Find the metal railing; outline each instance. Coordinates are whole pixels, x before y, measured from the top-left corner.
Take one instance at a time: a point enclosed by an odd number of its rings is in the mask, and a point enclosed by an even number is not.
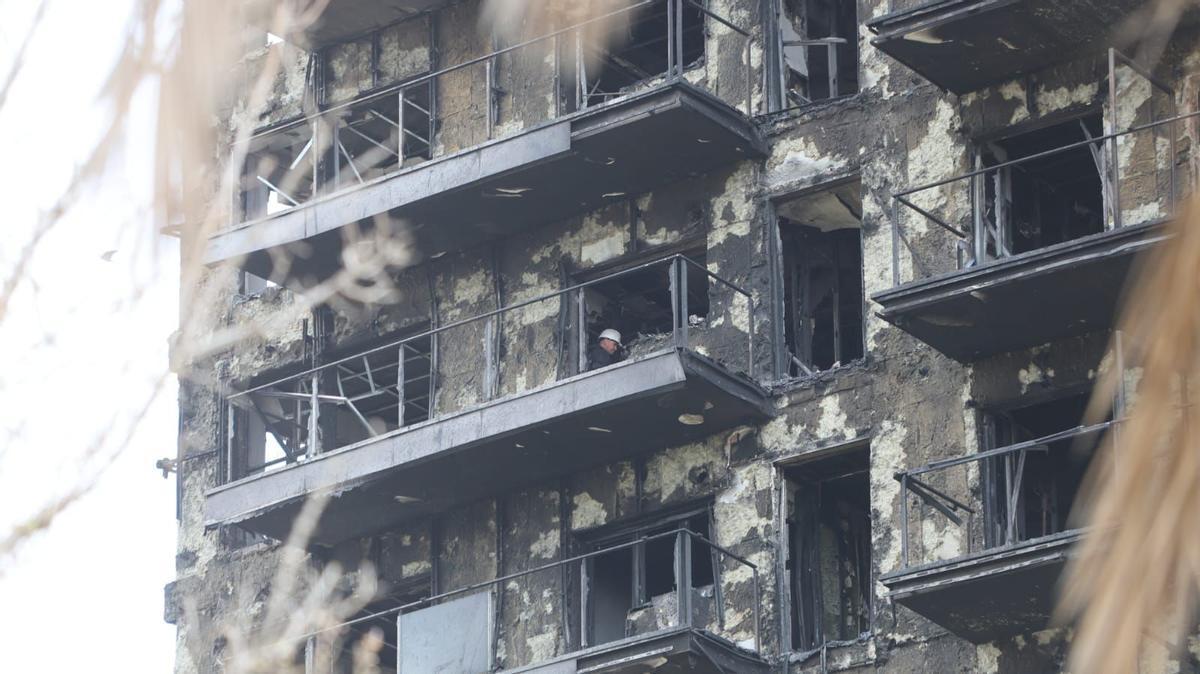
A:
[[[1055,451],[1051,444],[1067,441],[1094,440],[1120,422],[1112,421],[1086,426],[1080,426],[1026,441],[969,455],[933,462],[921,467],[895,473],[894,477],[901,485],[900,523],[901,531],[901,568],[913,566],[910,549],[915,542],[920,548],[920,559],[915,565],[950,561],[977,552],[1014,545],[1029,540],[1070,530],[1062,529],[1030,535],[1022,531],[1019,509],[1026,479],[1026,459],[1033,452],[1047,453]],[[909,530],[913,514],[923,521],[926,514],[936,515],[938,520],[956,528],[935,527],[933,532],[926,532],[923,527],[914,532]]]
[[[255,421],[254,438],[227,422],[225,481],[229,481],[277,466],[296,463],[333,449],[389,433],[408,425],[462,409],[438,410],[437,392],[450,389],[460,401],[463,393],[473,393],[477,403],[523,392],[588,370],[587,352],[597,329],[589,309],[589,294],[596,300],[606,299],[604,286],[640,274],[639,285],[664,273],[666,283],[656,291],[663,333],[626,338],[631,360],[667,348],[688,348],[698,343],[712,346],[711,357],[733,372],[753,376],[755,321],[752,294],[689,258],[676,254],[611,273],[550,293],[451,322],[228,395],[225,419],[243,419],[243,429]],[[703,339],[714,332],[736,328],[709,325],[713,316],[734,315],[740,309],[745,312],[745,354],[729,340]],[[520,357],[521,376],[511,378],[522,389],[501,387],[505,358]],[[707,319],[693,314],[688,296],[702,291],[707,296]],[[545,335],[544,343],[533,345],[524,331],[531,327]],[[269,442],[276,443],[273,457],[265,450]],[[505,329],[516,331],[507,345]]]
[[[1192,112],[1135,126],[1119,132],[1093,136],[1081,122],[1081,131],[1087,139],[1027,156],[981,168],[949,178],[927,183],[892,194],[892,255],[893,287],[901,284],[901,248],[907,246],[912,264],[912,281],[981,265],[1015,255],[1012,244],[1011,202],[1005,199],[1002,174],[1014,169],[1021,170],[1031,163],[1084,149],[1090,152],[1100,179],[1104,208],[1100,224],[1107,230],[1165,219],[1172,215],[1177,202],[1175,148],[1178,122],[1198,116],[1200,112]],[[1122,203],[1121,144],[1136,133],[1152,133],[1152,157],[1148,163],[1141,156],[1140,174],[1125,179],[1144,178],[1155,179],[1155,173],[1164,174],[1154,191],[1142,190],[1139,204]],[[954,236],[952,257],[936,245],[916,244],[905,235],[903,209],[909,210]],[[947,203],[959,213],[951,216],[932,212],[937,206],[918,203],[923,193],[958,183],[966,187],[968,194],[937,194],[927,199],[931,202]],[[1167,127],[1166,158],[1159,157],[1157,129]],[[1151,171],[1146,172],[1146,163],[1151,164]]]
[[[744,99],[729,104],[743,105],[747,117],[753,115],[751,46],[755,35],[694,0],[643,0],[623,8],[354,98],[328,107],[316,113],[258,131],[249,138],[239,193],[230,196],[236,224],[296,206],[309,200],[404,168],[411,159],[428,159],[455,152],[501,136],[501,100],[510,94],[501,88],[499,69],[505,58],[514,63],[519,52],[538,49],[548,52],[544,58],[524,59],[522,63],[551,68],[549,72],[516,72],[528,96],[552,100],[542,119],[526,120],[525,128],[609,102],[628,93],[681,80],[692,64],[684,63],[684,7],[700,15],[702,27],[699,45],[703,54],[716,25],[741,37],[745,70]],[[604,91],[596,73],[588,73],[588,53],[604,50],[595,33],[611,20],[630,17],[655,5],[665,5],[666,31],[664,69],[614,91]],[[469,73],[470,92],[483,94],[482,109],[463,124],[462,115],[456,115],[455,128],[448,128],[439,112],[438,99],[442,86],[463,87],[463,73]],[[734,87],[713,88],[715,70],[707,74],[708,87],[715,95]],[[539,83],[551,90],[528,94],[531,82]]]
[[[505,622],[521,620],[524,634],[539,629],[558,638],[560,645],[555,651],[567,657],[610,644],[641,641],[687,628],[702,630],[743,650],[762,656],[760,574],[757,565],[689,529],[681,528],[651,535],[487,580],[365,615],[323,629],[291,637],[283,641],[309,644],[309,648],[325,635],[341,633],[356,625],[410,613],[482,591],[492,593],[492,626],[488,651],[495,661],[497,653],[506,652],[503,662],[494,661],[494,668],[511,669],[539,664],[544,661],[514,648],[498,649],[506,638]],[[640,611],[653,610],[656,605],[631,602],[625,616],[630,619],[617,634],[598,638],[589,604],[589,594],[598,591],[591,582],[596,561],[619,554],[644,559],[647,543],[673,540],[672,585],[669,593],[655,598],[661,608],[662,598],[671,597],[672,613],[655,616],[654,629],[638,629],[630,616]],[[748,621],[743,606],[731,606],[725,579],[740,566],[749,571],[751,604]],[[692,570],[696,547],[708,554],[712,567],[711,586],[695,587]],[[539,611],[522,619],[504,610],[524,593],[538,598]],[[553,610],[546,610],[547,590],[554,591]],[[742,617],[736,621],[728,619],[730,615]],[[403,652],[398,650],[397,658],[402,660]],[[669,626],[658,628],[663,621]]]

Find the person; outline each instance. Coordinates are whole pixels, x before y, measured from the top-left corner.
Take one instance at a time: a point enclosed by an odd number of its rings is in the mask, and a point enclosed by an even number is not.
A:
[[[588,352],[588,371],[604,367],[619,362],[623,359],[621,335],[617,330],[609,328],[602,331],[597,342]]]

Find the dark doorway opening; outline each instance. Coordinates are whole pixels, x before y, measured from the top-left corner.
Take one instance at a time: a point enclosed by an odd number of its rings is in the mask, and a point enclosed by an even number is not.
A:
[[[1101,438],[1099,431],[1035,445],[1024,450],[995,457],[984,461],[985,545],[993,547],[1068,531],[1070,510]],[[984,417],[984,445],[989,449],[1008,447],[1072,429],[1080,425],[1090,394],[1084,392],[1010,410],[988,412]]]
[[[858,92],[858,29],[856,1],[852,0],[782,0],[779,22],[784,90],[788,105],[801,105],[814,101],[852,94]]]
[[[794,376],[809,374],[861,359],[864,353],[864,302],[862,277],[860,184],[855,181],[778,203],[776,207],[783,250],[786,341],[789,353],[788,372]]]
[[[835,452],[827,457],[801,463],[785,470],[788,500],[788,523],[789,543],[787,563],[791,585],[791,636],[794,650],[812,650],[829,641],[851,640],[870,630],[871,599],[872,595],[870,519],[869,446],[861,446]]]
[[[982,175],[985,225],[976,236],[985,236],[985,251],[989,257],[1003,257],[1022,253],[1105,231],[1105,201],[1102,180],[1104,150],[1098,146],[1088,145],[991,171]],[[993,166],[1103,135],[1102,116],[1094,114],[1034,131],[987,143],[981,149],[982,167]]]

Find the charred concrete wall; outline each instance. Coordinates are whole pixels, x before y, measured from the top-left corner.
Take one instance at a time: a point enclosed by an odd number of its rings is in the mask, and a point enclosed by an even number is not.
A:
[[[333,346],[340,349],[463,319],[551,293],[593,275],[680,250],[702,250],[706,267],[753,293],[759,356],[753,372],[774,394],[775,417],[765,424],[739,428],[487,499],[329,550],[310,551],[314,567],[335,560],[351,571],[369,561],[386,584],[426,584],[430,593],[446,592],[578,554],[596,534],[687,504],[708,509],[713,542],[758,565],[764,651],[781,671],[994,672],[1060,672],[1070,630],[1036,632],[977,646],[891,601],[882,582],[874,582],[870,632],[814,655],[789,648],[790,581],[785,566],[788,522],[781,508],[782,465],[853,443],[870,442],[871,573],[875,578],[900,568],[903,536],[915,554],[943,560],[966,553],[972,534],[931,515],[901,531],[899,471],[981,450],[980,410],[1086,386],[1115,361],[1104,332],[1060,341],[963,366],[878,318],[874,303],[865,302],[865,358],[807,378],[780,378],[781,278],[775,204],[790,196],[850,177],[862,182],[862,277],[866,297],[906,281],[956,269],[955,237],[912,212],[902,215],[903,245],[893,265],[893,192],[970,171],[979,140],[1092,110],[1126,125],[1163,117],[1150,91],[1129,77],[1116,112],[1109,108],[1103,58],[1082,58],[959,97],[943,92],[873,47],[860,24],[858,94],[758,117],[770,154],[654,191],[613,197],[605,207],[467,250],[419,252],[413,265],[394,274],[400,300],[383,306],[335,306]],[[264,374],[307,367],[303,314],[288,311],[304,298],[282,287],[243,297],[232,273],[213,273],[204,282],[220,288],[228,303],[208,308],[213,326],[265,325],[210,362],[188,364],[181,384],[179,579],[168,588],[166,619],[179,627],[178,672],[220,672],[221,626],[233,619],[259,620],[282,545],[203,527],[204,493],[221,483],[221,382],[246,383]],[[439,335],[434,416],[546,385],[574,372],[568,305],[555,297],[490,320],[471,323]],[[478,3],[472,0],[385,28],[377,36],[327,49],[326,97],[345,101],[369,89],[480,56],[498,45],[477,29]],[[569,604],[578,578],[554,570],[503,584],[495,605],[495,668],[512,668],[555,657],[577,647],[578,607]],[[1193,182],[1192,129],[1188,124],[1172,146],[1162,134],[1142,134],[1121,142],[1123,210],[1127,223],[1165,212],[1163,166],[1176,165],[1180,193]],[[554,53],[541,44],[498,60],[497,136],[514,134],[547,120],[556,107]],[[748,81],[741,36],[716,28],[707,34],[704,62],[684,75],[739,105],[750,86],[755,105],[762,104],[766,37],[752,44]],[[438,81],[438,154],[485,143],[488,98],[482,67],[464,69]],[[720,362],[737,363],[750,328],[741,299],[710,283],[708,313],[691,346]],[[714,633],[743,646],[753,640],[752,583],[747,567],[725,561],[716,577],[725,598],[722,620],[700,590]],[[1191,111],[1198,92],[1196,33],[1182,30],[1154,74],[1175,87],[1178,110]],[[302,114],[308,55],[284,44],[288,56],[261,123],[273,123]],[[970,191],[952,183],[913,198],[917,204],[960,223],[970,216]],[[729,0],[708,5],[743,26],[764,24],[763,5],[753,0]],[[859,23],[919,3],[859,0]],[[937,484],[953,495],[979,494],[979,474],[969,471]],[[647,629],[669,619],[672,608],[656,600],[630,620]],[[1162,655],[1163,671],[1196,671],[1198,655]],[[370,73],[370,50],[383,50],[386,72]],[[489,358],[499,363],[495,382],[486,375]],[[231,120],[245,105],[232,103]]]

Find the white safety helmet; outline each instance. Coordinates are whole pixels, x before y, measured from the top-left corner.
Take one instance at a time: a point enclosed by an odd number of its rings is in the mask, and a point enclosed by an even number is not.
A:
[[[612,340],[620,346],[622,342],[621,334],[617,330],[609,328],[602,331],[599,337],[600,340],[607,339]]]

